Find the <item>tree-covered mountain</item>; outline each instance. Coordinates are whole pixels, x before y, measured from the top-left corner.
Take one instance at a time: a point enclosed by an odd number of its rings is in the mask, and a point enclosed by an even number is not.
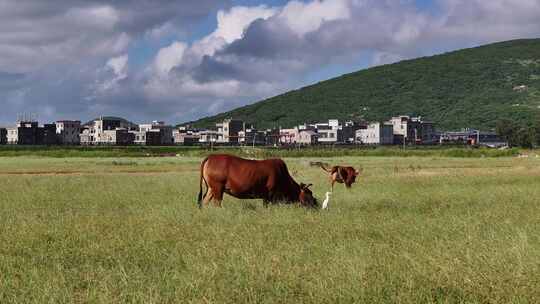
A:
[[[532,124],[539,118],[540,108],[540,39],[529,39],[504,42],[391,64],[367,69],[328,80],[211,117],[204,118],[193,123],[196,127],[208,127],[221,120],[229,117],[241,119],[254,124],[259,128],[288,127],[305,122],[322,121],[331,118],[376,121],[385,120],[398,114],[419,115],[435,122],[440,129],[446,130],[466,127],[488,129],[493,129],[499,120],[509,120],[523,124]],[[518,91],[517,86],[526,86]]]

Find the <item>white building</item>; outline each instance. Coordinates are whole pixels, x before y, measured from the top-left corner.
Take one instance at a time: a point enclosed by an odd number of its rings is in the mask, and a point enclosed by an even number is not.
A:
[[[160,137],[159,143],[154,140],[149,140],[148,137],[154,137],[156,134],[147,134],[143,136],[142,133],[135,135],[140,137],[140,142],[142,145],[144,141],[145,142],[150,145],[173,145],[175,141],[173,133],[173,126],[167,125],[162,121],[154,121],[149,124],[143,124],[139,125],[139,131],[147,133],[150,132],[158,132]]]
[[[433,143],[437,141],[435,127],[433,122],[425,121],[420,117],[411,117],[403,115],[401,116],[393,117],[388,123],[393,124],[393,131],[395,136],[395,143],[420,144]]]
[[[124,128],[117,128],[114,130],[106,130],[101,133],[97,144],[104,145],[128,145],[133,144],[134,140],[134,135]]]
[[[199,142],[202,143],[216,143],[220,134],[216,131],[212,130],[203,130],[198,133],[199,137]]]
[[[17,144],[18,142],[18,137],[19,139],[18,132],[18,127],[8,127],[6,130],[6,140],[7,144],[12,144],[10,145]]]
[[[339,121],[335,119],[331,119],[326,123],[319,123],[314,125],[318,134],[318,143],[327,144],[337,143],[341,141],[341,126],[339,125]]]
[[[125,138],[129,139],[130,135],[124,135],[124,130],[126,134],[130,131],[134,131],[138,129],[137,125],[119,117],[104,117],[102,116],[84,125],[80,134],[80,144],[85,145],[115,144],[116,141],[119,144],[125,144]],[[115,131],[120,129],[119,141],[110,139],[113,137],[116,138],[116,132],[114,136],[110,134],[105,135],[105,131]]]
[[[298,135],[297,143],[304,145],[309,145],[316,144],[318,141],[318,133],[312,130],[301,130]]]
[[[57,138],[61,144],[70,145],[76,145],[80,144],[81,122],[72,120],[61,120],[61,121],[55,121]]]
[[[174,143],[178,145],[192,145],[198,143],[200,138],[199,134],[195,131],[189,130],[185,127],[181,127],[173,130],[173,133]]]
[[[299,134],[299,129],[297,128],[293,128],[289,129],[280,129],[279,132],[279,140],[280,144],[294,144],[298,142]]]
[[[374,123],[370,123],[366,129],[360,129],[356,131],[356,139],[358,143],[369,145],[388,145],[393,144],[394,140],[393,129],[394,131],[394,126],[390,124]]]
[[[240,120],[234,119],[226,119],[222,122],[216,124],[218,135],[217,141],[221,143],[239,143],[239,132],[244,130],[244,122]]]

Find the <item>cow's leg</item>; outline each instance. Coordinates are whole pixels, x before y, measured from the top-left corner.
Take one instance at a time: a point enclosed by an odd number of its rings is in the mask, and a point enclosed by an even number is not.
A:
[[[209,203],[212,199],[214,195],[213,196],[213,191],[211,187],[208,187],[208,192],[207,190],[206,194],[203,199],[202,204],[204,206],[208,206]]]
[[[213,201],[215,206],[220,208],[222,207],[222,203],[224,190],[224,186],[222,185],[217,185],[213,190]]]

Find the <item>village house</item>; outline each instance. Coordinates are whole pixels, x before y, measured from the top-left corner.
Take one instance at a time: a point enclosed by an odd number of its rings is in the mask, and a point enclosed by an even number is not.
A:
[[[202,130],[198,132],[199,140],[200,143],[213,144],[217,142],[220,134],[218,131],[214,130]]]
[[[288,145],[295,144],[298,142],[299,134],[299,129],[297,128],[291,128],[289,129],[280,129],[279,132],[279,143],[283,145]]]
[[[198,143],[200,138],[199,133],[195,130],[190,130],[185,127],[179,127],[181,128],[174,129],[173,132],[174,143],[177,145],[193,145]]]
[[[15,127],[11,127],[6,129],[7,133],[7,144],[28,145],[52,145],[57,143],[56,130],[56,124],[45,124],[41,127],[39,126],[37,121],[19,121]]]
[[[378,122],[369,124],[365,129],[360,129],[356,131],[356,142],[361,144],[370,145],[390,145],[394,143],[394,134],[393,132],[394,128],[392,124],[384,123],[380,123]]]
[[[280,140],[280,133],[279,129],[275,128],[277,129],[267,129],[265,132],[266,145],[269,146],[276,146],[279,144]]]
[[[288,129],[280,129],[280,144],[285,145],[312,145],[318,142],[319,135],[314,128],[310,127],[306,127],[305,125],[299,127]]]
[[[387,122],[393,126],[394,140],[394,144],[426,144],[435,142],[435,130],[433,122],[422,121],[421,117],[412,117],[403,115],[401,116],[393,117]]]
[[[149,124],[143,124],[139,125],[139,132],[151,133],[144,137],[150,137],[151,139],[150,141],[146,141],[148,145],[174,145],[173,126],[167,125],[162,121],[154,121]],[[158,141],[152,138],[158,136]]]
[[[357,130],[362,129],[366,129],[367,127],[367,123],[363,122],[360,123],[352,121],[346,121],[343,126],[341,126],[342,133],[341,136],[341,141],[348,144],[355,143],[356,141],[356,134]]]
[[[312,145],[317,144],[319,136],[319,134],[313,130],[300,130],[298,134],[298,143],[302,145]]]
[[[55,122],[57,138],[60,144],[69,145],[80,145],[81,122],[72,120],[62,120]]]
[[[219,143],[230,143],[234,144],[239,142],[239,132],[244,130],[244,122],[240,120],[232,119],[226,119],[222,122],[216,124],[218,134],[217,141]]]
[[[122,128],[117,128],[113,130],[106,130],[101,133],[97,144],[102,145],[118,145],[122,146],[129,145],[134,143],[134,134],[130,133],[128,129]]]
[[[321,144],[333,144],[341,142],[342,137],[340,128],[339,121],[335,119],[331,119],[326,123],[318,123],[314,125],[318,137],[317,142]]]
[[[509,144],[494,132],[483,132],[478,130],[470,129],[463,129],[465,130],[457,131],[444,132],[440,134],[439,144],[444,144],[472,145],[479,145],[491,147],[501,147],[506,146]]]
[[[246,129],[238,132],[238,136],[239,144],[244,145],[265,145],[266,143],[266,135],[264,131],[259,131],[254,128],[246,128]]]
[[[7,129],[5,128],[0,128],[0,145],[4,145],[7,144]]]
[[[103,144],[108,145],[114,145],[118,144],[121,145],[132,144],[134,140],[134,134],[128,132],[138,130],[138,126],[122,118],[116,117],[106,117],[102,116],[85,124],[82,128],[80,136],[80,143],[83,145],[99,145]]]
[[[134,141],[132,142],[137,145],[156,146],[161,145],[161,134],[159,130],[155,131],[144,131],[137,130],[133,131],[129,131],[133,136]]]

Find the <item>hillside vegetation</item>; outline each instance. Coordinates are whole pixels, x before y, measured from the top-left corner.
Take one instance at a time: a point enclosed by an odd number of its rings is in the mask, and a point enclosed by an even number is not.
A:
[[[228,117],[238,118],[256,124],[258,128],[289,127],[303,122],[322,121],[330,118],[349,119],[365,119],[371,121],[387,120],[390,116],[401,114],[420,115],[437,123],[438,127],[443,130],[458,129],[465,127],[494,129],[498,120],[506,119],[525,124],[531,124],[538,119],[540,111],[540,39],[529,39],[504,42],[468,49],[371,68],[332,79],[224,113],[196,121],[194,126],[205,127],[212,126],[215,122]],[[520,92],[512,89],[525,84],[529,89]]]

